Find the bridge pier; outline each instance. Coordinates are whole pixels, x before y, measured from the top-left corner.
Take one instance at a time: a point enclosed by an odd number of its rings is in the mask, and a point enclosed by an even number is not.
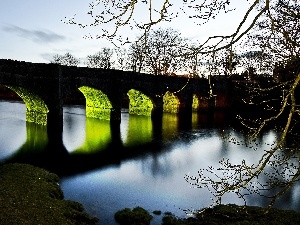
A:
[[[154,121],[158,120],[158,121],[162,120],[163,110],[163,97],[157,96],[159,97],[152,98],[153,104],[154,107],[153,107],[151,115],[152,120]]]
[[[53,64],[50,64],[49,66],[51,70],[51,74],[48,76],[39,78],[39,83],[43,89],[38,92],[43,93],[43,98],[47,106],[49,111],[47,115],[47,132],[49,143],[48,141],[47,150],[51,152],[51,155],[54,154],[54,156],[68,153],[63,144],[63,110],[62,81],[62,75],[61,66]]]
[[[49,111],[47,118],[47,128],[48,142],[49,140],[47,147],[51,152],[56,152],[62,150],[62,147],[64,149],[62,134],[63,134],[63,115],[59,115],[55,113],[50,113]]]
[[[115,89],[110,91],[108,94],[110,100],[112,105],[112,108],[110,114],[110,120],[112,124],[120,124],[121,120],[122,99],[122,94],[121,83],[119,82],[115,82]]]
[[[180,129],[190,129],[192,125],[192,114],[193,110],[192,106],[193,102],[193,93],[189,92],[184,92],[180,93],[180,96],[178,96],[180,100],[179,110],[178,114],[179,118],[179,124]]]
[[[63,132],[63,103],[61,98],[60,100],[58,96],[55,99],[54,97],[50,103],[49,100],[47,105],[49,110],[49,111],[47,115],[47,133],[49,142],[48,143],[47,148],[50,152],[55,154],[59,154],[63,152],[67,152],[63,144],[63,136],[62,138]]]
[[[113,107],[111,110],[110,115],[110,119],[111,133],[112,141],[111,145],[112,149],[120,149],[120,146],[122,146],[121,139],[121,133],[120,129],[121,117],[122,99],[122,95],[119,91],[119,93],[114,95],[110,95],[111,102]]]
[[[162,137],[161,138],[162,132],[162,127],[163,109],[163,97],[159,97],[159,96],[152,99],[153,103],[154,106],[151,114],[152,124],[153,134],[153,138],[156,139],[160,140]]]

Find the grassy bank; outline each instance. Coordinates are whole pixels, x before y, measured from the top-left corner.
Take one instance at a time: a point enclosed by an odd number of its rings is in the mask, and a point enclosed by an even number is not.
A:
[[[0,225],[33,225],[97,225],[98,219],[91,216],[84,212],[83,206],[79,203],[63,199],[63,193],[58,184],[59,178],[58,176],[43,169],[25,164],[7,164],[0,167]],[[188,219],[179,218],[174,215],[167,213],[163,216],[162,225],[217,225],[221,224],[232,225],[279,225],[286,224],[293,225],[300,224],[300,213],[288,210],[271,209],[269,213],[265,214],[263,208],[257,207],[230,205],[218,205],[213,208],[209,208],[203,213]],[[144,225],[149,224],[153,217],[162,213],[158,210],[151,213],[139,207],[135,209],[126,209],[115,213],[115,218],[120,224],[133,225]]]
[[[63,225],[73,225],[77,224],[84,225],[93,225],[97,224],[98,219],[92,217],[85,213],[81,204],[71,201],[63,200],[63,193],[58,184],[59,179],[58,176],[43,169],[25,164],[8,164],[0,167],[0,209],[0,224],[21,225],[33,224],[38,225],[52,225],[56,224]]]

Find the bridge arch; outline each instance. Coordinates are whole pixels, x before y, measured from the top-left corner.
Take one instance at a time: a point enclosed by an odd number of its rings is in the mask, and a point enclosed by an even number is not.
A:
[[[180,102],[178,97],[175,94],[168,91],[164,94],[163,99],[163,112],[172,113],[178,113],[179,111]]]
[[[193,94],[193,107],[192,105],[193,111],[198,111],[205,110],[209,109],[209,108],[211,104],[212,98],[211,100],[210,96],[205,93],[195,93],[197,94]],[[197,108],[196,106],[197,104]]]
[[[83,86],[79,88],[78,88],[83,94],[85,96],[86,100],[86,116],[92,118],[102,119],[106,120],[110,120],[111,109],[113,108],[113,107],[107,95],[100,90],[87,86]]]
[[[28,122],[32,122],[43,125],[47,125],[47,115],[49,111],[48,107],[45,103],[43,99],[36,94],[32,92],[27,89],[17,86],[4,85],[16,93],[21,97],[25,104],[26,108],[26,121]]]
[[[192,110],[193,111],[198,111],[200,100],[199,102],[199,97],[195,94],[193,94]]]
[[[151,116],[152,111],[154,107],[152,100],[146,95],[140,91],[134,89],[130,89],[127,93],[127,94],[129,97],[129,113],[132,114],[140,115]]]

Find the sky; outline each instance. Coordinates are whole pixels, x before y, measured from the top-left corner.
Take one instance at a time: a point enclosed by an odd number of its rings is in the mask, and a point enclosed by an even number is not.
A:
[[[0,0],[0,59],[10,59],[38,63],[50,63],[54,55],[58,54],[62,55],[68,52],[84,61],[87,55],[93,54],[97,52],[103,47],[114,47],[111,43],[106,40],[101,39],[93,40],[84,39],[83,36],[88,34],[88,30],[80,28],[78,26],[66,24],[61,21],[69,18],[76,14],[76,18],[80,21],[85,21],[89,18],[86,13],[90,10],[88,6],[90,1],[84,0],[8,0]],[[174,21],[174,23],[162,24],[162,26],[175,28],[181,32],[183,37],[186,37],[192,40],[203,40],[211,35],[230,34],[238,24],[248,6],[247,1],[234,0],[237,9],[233,13],[224,15],[206,25],[200,27],[195,25],[189,20],[182,17]],[[140,34],[125,29],[123,32],[125,36],[127,35],[136,36]],[[96,35],[99,28],[96,27],[91,31]],[[141,18],[146,14],[140,13]],[[173,0],[174,2],[183,0]]]

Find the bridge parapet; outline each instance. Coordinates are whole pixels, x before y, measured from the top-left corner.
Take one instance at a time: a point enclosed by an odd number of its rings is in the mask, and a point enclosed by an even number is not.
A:
[[[30,62],[19,61],[7,59],[0,59],[0,72],[9,73],[15,75],[19,75],[25,77],[31,77],[50,78],[54,78],[59,75],[59,65],[55,64],[32,63]]]

